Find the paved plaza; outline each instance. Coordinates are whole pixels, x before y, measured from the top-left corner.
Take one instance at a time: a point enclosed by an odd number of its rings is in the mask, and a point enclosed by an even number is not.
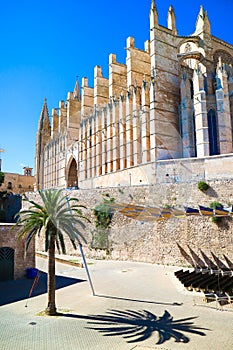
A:
[[[153,349],[174,350],[178,349],[193,350],[233,350],[233,311],[222,311],[199,304],[194,306],[194,301],[202,300],[192,293],[184,290],[179,282],[175,277],[173,272],[180,268],[143,263],[98,260],[90,261],[88,265],[94,288],[95,295],[93,295],[84,268],[69,265],[56,262],[58,288],[56,293],[57,307],[61,314],[55,317],[42,316],[41,312],[45,308],[47,299],[46,290],[46,274],[42,273],[31,298],[27,300],[33,280],[27,279],[18,281],[0,282],[0,350],[45,350],[49,349],[86,350],[146,350]],[[42,271],[47,271],[47,261],[42,258],[37,258],[37,267]]]

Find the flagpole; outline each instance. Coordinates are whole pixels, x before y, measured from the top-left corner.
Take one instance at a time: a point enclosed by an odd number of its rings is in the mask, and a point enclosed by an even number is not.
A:
[[[0,148],[0,173],[1,171],[2,162],[2,158],[1,154],[5,152],[5,150]]]
[[[95,296],[94,286],[93,285],[89,271],[86,260],[82,247],[82,245],[79,239],[77,239],[78,241],[78,243],[80,251],[83,261],[86,272],[88,279],[92,292],[93,296]],[[66,196],[66,199],[69,210],[71,214],[72,215],[73,215],[70,205],[69,201],[68,200],[68,196]]]

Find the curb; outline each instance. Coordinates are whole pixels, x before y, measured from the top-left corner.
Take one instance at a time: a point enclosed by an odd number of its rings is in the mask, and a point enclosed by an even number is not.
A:
[[[83,263],[75,262],[67,260],[60,258],[55,257],[55,261],[59,262],[72,266],[81,267],[79,268],[84,268],[84,267]],[[47,254],[46,253],[42,253],[36,252],[36,256],[43,258],[47,258]]]

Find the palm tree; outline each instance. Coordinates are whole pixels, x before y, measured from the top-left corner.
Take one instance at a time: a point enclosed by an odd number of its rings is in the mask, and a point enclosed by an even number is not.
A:
[[[89,221],[82,213],[81,208],[86,208],[84,205],[77,204],[78,200],[77,198],[69,198],[63,195],[61,190],[48,189],[50,190],[38,190],[42,201],[42,205],[26,198],[24,199],[31,204],[28,209],[22,210],[20,212],[20,218],[15,226],[21,226],[18,233],[18,238],[26,237],[26,252],[33,237],[37,234],[39,237],[41,233],[45,233],[45,249],[48,253],[48,303],[47,307],[45,311],[47,315],[56,315],[57,313],[55,301],[55,248],[57,247],[59,253],[66,254],[63,232],[68,235],[74,248],[76,249],[75,241],[77,240],[80,245],[80,238],[85,242],[85,238],[77,227],[78,226],[84,229],[85,227],[83,220]]]

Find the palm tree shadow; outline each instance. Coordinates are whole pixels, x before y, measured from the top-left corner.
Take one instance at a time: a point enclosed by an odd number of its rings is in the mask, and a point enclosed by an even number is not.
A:
[[[156,344],[161,344],[173,338],[177,342],[189,343],[190,339],[183,333],[196,334],[202,336],[207,335],[202,331],[208,329],[195,326],[193,320],[197,317],[192,317],[175,320],[167,310],[165,310],[162,316],[158,317],[149,311],[145,310],[137,311],[129,310],[123,311],[111,309],[113,310],[108,311],[106,315],[90,315],[86,316],[67,314],[63,316],[88,320],[89,327],[85,327],[88,329],[97,330],[105,336],[122,336],[128,343],[132,343],[146,340],[155,332],[159,334],[159,339]]]

